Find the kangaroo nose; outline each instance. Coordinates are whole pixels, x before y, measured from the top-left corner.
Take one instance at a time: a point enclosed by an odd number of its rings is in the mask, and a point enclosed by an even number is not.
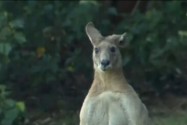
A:
[[[110,63],[110,61],[108,60],[102,60],[101,63],[104,67],[108,66]]]

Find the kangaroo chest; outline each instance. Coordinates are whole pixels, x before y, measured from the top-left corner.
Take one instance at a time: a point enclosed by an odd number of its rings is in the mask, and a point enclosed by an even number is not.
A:
[[[84,117],[83,122],[88,123],[90,124],[88,125],[127,125],[128,121],[128,117],[124,105],[123,107],[124,102],[122,100],[123,96],[119,93],[117,93],[109,91],[110,92],[104,92],[99,95],[95,97],[90,98],[85,100],[85,102],[83,105],[81,113],[81,117]],[[86,123],[85,125],[87,125]]]

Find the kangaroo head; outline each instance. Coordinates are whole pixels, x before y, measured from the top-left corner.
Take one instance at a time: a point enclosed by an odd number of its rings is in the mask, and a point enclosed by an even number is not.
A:
[[[94,26],[92,22],[89,22],[86,26],[86,32],[92,44],[94,49],[93,50],[93,58],[94,66],[95,70],[104,71],[106,71],[121,68],[122,66],[122,62],[121,55],[119,50],[120,49],[118,48],[122,46],[121,42],[122,44],[125,34],[125,33],[121,35],[115,35],[117,34],[110,35],[105,37],[101,35],[101,34]]]

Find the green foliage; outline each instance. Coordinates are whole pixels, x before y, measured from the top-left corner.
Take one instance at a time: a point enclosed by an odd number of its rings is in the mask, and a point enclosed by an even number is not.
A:
[[[23,122],[24,115],[25,111],[25,106],[23,102],[18,102],[14,100],[7,98],[7,97],[9,94],[9,92],[7,91],[5,86],[4,85],[0,85],[0,124],[3,125],[17,125]]]
[[[48,93],[53,92],[64,91],[61,84],[66,84],[68,80],[72,73],[76,74],[81,70],[85,73],[91,65],[91,61],[85,64],[85,59],[87,55],[82,56],[84,47],[81,45],[86,45],[85,39],[86,39],[84,32],[84,26],[88,21],[93,19],[93,15],[98,12],[99,6],[97,3],[89,2],[65,2],[67,1],[43,2],[30,1],[26,2],[3,2],[4,7],[10,17],[10,22],[12,27],[16,29],[18,28],[20,32],[16,32],[15,38],[20,42],[14,41],[13,46],[8,58],[10,59],[4,72],[3,79],[5,79],[6,83],[10,84],[18,93],[21,88],[23,96],[27,94],[32,95],[36,95],[39,93]],[[11,4],[15,4],[14,8],[10,8]],[[10,41],[8,38],[13,38],[7,36],[5,40]],[[70,89],[73,85],[69,85]],[[23,32],[25,34],[22,36]]]
[[[182,3],[177,1],[172,2],[167,2],[160,6],[154,6],[157,2],[152,5],[151,9],[144,14],[138,12],[133,15],[129,20],[126,19],[119,25],[117,30],[122,31],[126,30],[129,34],[129,46],[126,51],[126,55],[124,58],[126,64],[131,68],[130,70],[136,69],[136,76],[140,75],[139,76],[146,80],[146,82],[153,84],[160,92],[165,91],[165,89],[172,89],[178,86],[177,89],[181,84],[179,83],[185,82],[186,78],[184,77],[182,64],[181,61],[186,57],[182,56],[186,53],[187,43],[187,34],[186,36],[187,28],[185,23],[187,20],[186,14],[187,10]],[[138,70],[140,70],[140,74],[138,74]],[[176,91],[181,92],[180,89]],[[141,78],[136,80],[143,79]],[[180,84],[179,86],[176,84]]]

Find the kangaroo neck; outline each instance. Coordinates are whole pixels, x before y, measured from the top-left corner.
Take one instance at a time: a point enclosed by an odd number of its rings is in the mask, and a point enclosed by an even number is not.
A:
[[[95,70],[95,76],[94,80],[98,81],[97,82],[97,84],[100,84],[104,86],[111,86],[109,85],[120,83],[125,81],[125,79],[122,68],[118,68],[120,69],[116,69],[105,71],[101,71]]]
[[[95,74],[93,84],[92,82],[92,86],[89,91],[89,96],[96,96],[104,92],[109,91],[118,92],[122,92],[126,91],[129,87],[129,86],[123,74],[122,68],[120,69],[119,69],[107,71],[102,72],[100,71],[95,70]]]

